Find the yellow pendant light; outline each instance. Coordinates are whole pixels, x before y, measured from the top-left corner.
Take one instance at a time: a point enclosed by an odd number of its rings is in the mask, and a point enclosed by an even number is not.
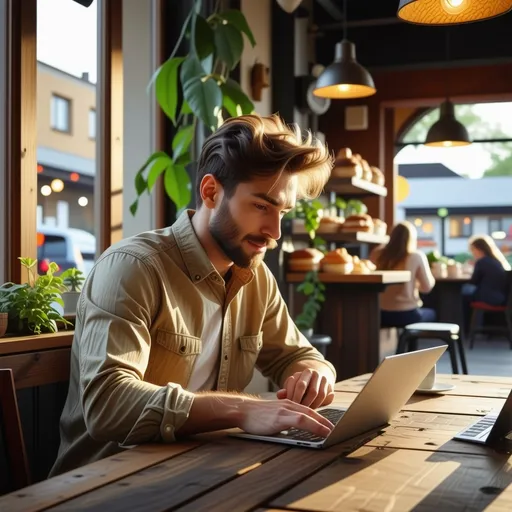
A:
[[[401,19],[410,23],[424,25],[451,25],[468,23],[490,19],[504,14],[512,9],[512,0],[400,0],[397,16]]]
[[[347,0],[344,0],[344,39],[336,44],[334,62],[326,68],[318,78],[313,93],[316,97],[335,99],[348,99],[368,97],[376,93],[376,90],[372,76],[366,69],[357,62],[355,45],[346,39],[347,27]]]

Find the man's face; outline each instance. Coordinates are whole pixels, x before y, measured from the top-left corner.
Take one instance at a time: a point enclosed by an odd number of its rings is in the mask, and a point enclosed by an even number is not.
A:
[[[239,267],[248,268],[255,268],[261,263],[267,250],[275,248],[281,235],[281,221],[283,216],[295,206],[297,190],[297,177],[284,173],[277,181],[275,177],[255,180],[238,185],[234,195],[229,199],[224,195],[219,206],[215,208],[210,220],[209,230],[213,238],[228,258]]]

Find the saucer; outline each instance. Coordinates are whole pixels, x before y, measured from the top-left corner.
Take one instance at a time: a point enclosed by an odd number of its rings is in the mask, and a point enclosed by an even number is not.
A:
[[[415,393],[426,394],[433,394],[440,393],[452,390],[455,388],[455,385],[449,384],[438,383],[436,382],[433,387],[429,389],[419,388],[416,389]]]

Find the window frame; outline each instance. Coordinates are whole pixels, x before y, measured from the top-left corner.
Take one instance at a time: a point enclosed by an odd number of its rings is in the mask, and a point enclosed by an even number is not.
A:
[[[473,216],[467,215],[455,215],[447,217],[448,223],[448,238],[451,240],[464,240],[470,238],[474,233],[474,221]],[[463,229],[461,230],[462,234],[459,236],[451,236],[451,229],[450,222],[455,219],[461,219],[461,226],[470,225],[470,232],[467,236],[463,233]],[[463,219],[470,218],[470,224],[464,224]]]
[[[95,108],[90,107],[88,111],[88,136],[89,140],[95,141],[96,140],[97,126],[97,112]],[[94,118],[93,123],[91,123],[91,114],[94,114]],[[94,135],[91,135],[91,127],[94,127]]]
[[[50,128],[56,132],[65,134],[72,135],[72,111],[73,103],[72,99],[63,96],[57,93],[52,92],[50,100]],[[54,118],[54,100],[64,102],[67,106],[67,129],[62,129],[57,126],[53,124]]]

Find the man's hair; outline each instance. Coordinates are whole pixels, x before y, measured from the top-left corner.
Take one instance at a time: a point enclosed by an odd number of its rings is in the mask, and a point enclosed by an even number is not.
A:
[[[206,140],[203,146],[198,166],[196,184],[196,202],[198,209],[201,205],[200,184],[205,175],[212,174],[223,187],[228,198],[234,194],[239,183],[251,181],[256,178],[276,176],[276,181],[283,172],[287,172],[298,175],[299,181],[298,197],[311,199],[319,196],[330,176],[334,161],[324,144],[313,138],[310,131],[304,140],[299,127],[288,127],[278,115],[265,117],[256,115],[245,115],[226,120],[221,127]]]

